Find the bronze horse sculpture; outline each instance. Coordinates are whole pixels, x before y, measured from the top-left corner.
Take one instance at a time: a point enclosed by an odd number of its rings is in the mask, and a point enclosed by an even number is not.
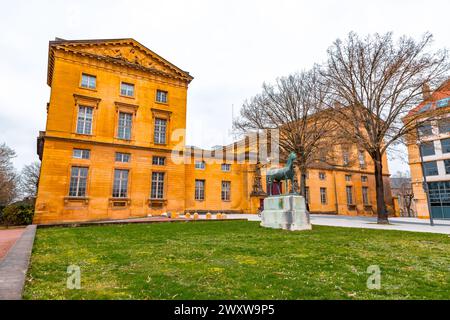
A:
[[[291,183],[291,193],[293,193],[294,179],[295,174],[294,169],[294,162],[297,157],[295,153],[291,152],[288,157],[287,162],[285,167],[281,168],[271,169],[267,171],[266,178],[266,182],[267,192],[270,197],[272,194],[272,186],[274,181],[278,182],[285,181],[286,190],[288,190],[288,179]]]

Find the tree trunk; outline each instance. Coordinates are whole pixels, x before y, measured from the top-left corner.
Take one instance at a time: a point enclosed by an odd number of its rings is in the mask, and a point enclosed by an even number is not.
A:
[[[383,169],[382,158],[381,152],[375,152],[373,157],[375,170],[374,172],[376,185],[376,192],[377,214],[378,217],[377,222],[379,224],[387,224],[389,223],[387,210],[386,209],[384,193],[384,188],[382,170]]]

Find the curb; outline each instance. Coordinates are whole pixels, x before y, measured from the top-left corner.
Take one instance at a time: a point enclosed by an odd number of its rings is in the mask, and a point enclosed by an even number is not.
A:
[[[29,266],[30,258],[36,232],[36,225],[29,225],[18,240],[16,242],[10,249],[6,255],[0,263],[0,300],[21,300],[27,271]]]

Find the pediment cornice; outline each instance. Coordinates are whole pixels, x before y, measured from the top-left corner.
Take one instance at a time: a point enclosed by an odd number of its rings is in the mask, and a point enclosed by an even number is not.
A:
[[[188,83],[194,78],[187,72],[182,70],[133,39],[120,39],[116,40],[78,40],[70,41],[62,40],[50,41],[49,48],[49,58],[48,83],[50,86],[52,76],[55,51],[60,50],[74,54],[91,58],[113,64],[140,70],[144,72],[160,76],[175,79]]]

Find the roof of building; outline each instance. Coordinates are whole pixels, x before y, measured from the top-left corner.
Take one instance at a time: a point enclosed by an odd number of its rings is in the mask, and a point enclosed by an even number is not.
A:
[[[189,82],[194,78],[188,72],[181,69],[163,58],[137,41],[131,38],[109,39],[97,39],[75,40],[67,40],[56,37],[54,41],[49,41],[48,81],[47,82],[50,86],[53,74],[54,54],[55,49],[61,49],[93,58],[110,62],[116,64],[118,64],[156,74],[169,77],[176,78]],[[118,52],[118,56],[102,55],[83,50],[83,48],[99,46],[108,46],[112,47],[115,45],[127,45],[139,50],[165,68],[171,72],[166,72],[151,65],[143,65],[136,55],[135,61],[122,57],[121,52]]]
[[[424,112],[437,109],[438,108],[450,106],[450,79],[447,79],[432,93],[428,99],[424,99],[421,103],[414,108],[410,110],[407,116],[410,116],[415,114]]]

